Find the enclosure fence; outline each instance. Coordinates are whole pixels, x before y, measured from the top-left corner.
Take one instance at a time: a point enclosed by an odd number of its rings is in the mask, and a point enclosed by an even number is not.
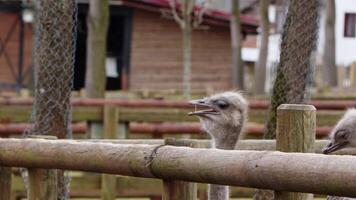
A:
[[[35,30],[34,67],[35,75],[34,100],[33,111],[31,119],[33,126],[25,132],[25,135],[52,135],[58,138],[71,138],[71,131],[70,127],[71,121],[71,106],[70,101],[72,85],[74,60],[75,53],[77,5],[75,0],[39,0],[34,2],[35,16],[34,26]],[[58,195],[58,199],[67,199],[69,179],[64,177],[63,171],[58,172],[58,184],[59,188]]]
[[[319,8],[320,4],[319,0],[291,0],[288,7],[288,12],[286,20],[284,24],[284,30],[282,36],[280,60],[277,68],[277,72],[272,91],[270,114],[267,129],[266,138],[275,138],[276,122],[276,110],[279,105],[283,103],[305,103],[309,97],[309,88],[313,81],[313,76],[315,69],[315,57],[313,53],[316,47],[319,23]]]

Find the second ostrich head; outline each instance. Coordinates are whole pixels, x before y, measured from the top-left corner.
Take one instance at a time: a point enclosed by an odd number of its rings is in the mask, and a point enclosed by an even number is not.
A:
[[[340,149],[348,147],[356,147],[356,109],[349,109],[339,121],[336,125],[332,131],[330,135],[330,143],[323,149],[323,153],[326,154],[331,153]]]
[[[247,102],[239,92],[232,92],[228,91],[230,92],[225,92],[201,99],[189,102],[194,105],[200,109],[189,113],[189,115],[194,115],[199,117],[203,129],[212,137],[213,143],[213,147],[221,149],[233,149],[239,137],[246,120],[247,116],[247,109],[248,107]]]

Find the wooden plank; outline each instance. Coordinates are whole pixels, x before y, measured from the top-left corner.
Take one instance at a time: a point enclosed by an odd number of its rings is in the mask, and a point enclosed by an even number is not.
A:
[[[199,120],[186,114],[192,110],[189,109],[165,108],[125,108],[123,107],[119,109],[120,121],[125,122],[131,121],[134,122],[196,122]],[[32,111],[32,106],[6,105],[7,106],[1,106],[0,113],[0,123],[19,123],[28,122]],[[103,118],[103,108],[96,106],[75,106],[73,109],[73,116],[72,120],[75,122],[82,121],[89,121],[100,122]],[[316,113],[317,117],[317,126],[328,126],[335,125],[344,113],[344,111],[338,110],[320,110]],[[249,122],[264,124],[266,119],[267,114],[265,109],[251,109],[249,112]]]
[[[28,169],[29,187],[29,192],[28,196],[29,200],[57,200],[57,170],[39,169]]]
[[[281,104],[277,109],[277,117],[276,148],[278,151],[289,152],[297,152],[310,153],[314,152],[314,148],[316,127],[316,111],[315,106],[309,105],[285,104]],[[280,191],[275,191],[275,200],[306,200],[313,199],[313,194],[300,193]]]
[[[163,180],[163,200],[196,200],[197,198],[197,184],[195,183],[183,181],[173,180]],[[167,145],[180,146],[184,146],[197,147],[196,143],[190,143],[192,144],[186,143],[182,143],[181,141],[183,140],[171,139],[166,139],[164,143]]]
[[[58,190],[58,182],[57,178],[59,173],[58,174],[58,170],[52,169],[45,169],[29,168],[28,171],[28,179],[29,183],[28,187],[28,196],[29,200],[57,200]],[[54,140],[58,138],[56,136],[48,135],[30,135],[29,138],[40,139],[45,139]]]
[[[10,200],[11,198],[11,176],[12,168],[10,167],[0,167],[0,199],[3,200]]]
[[[161,146],[158,151],[154,145],[124,145],[87,142],[79,142],[64,140],[54,140],[50,141],[35,139],[0,139],[0,151],[5,152],[1,155],[0,164],[4,166],[53,168],[89,171],[101,173],[112,173],[129,176],[152,177],[218,184],[279,190],[356,197],[355,183],[351,181],[356,178],[355,170],[356,160],[353,156],[319,155],[312,153],[294,153],[255,151],[224,151],[213,149],[198,149],[183,147]],[[153,164],[147,165],[149,157],[154,150],[158,153],[154,157]],[[316,168],[315,163],[320,163]],[[340,176],[341,171],[345,176]],[[35,157],[28,155],[36,155]]]
[[[176,181],[164,180],[163,185],[163,200],[196,200],[197,198],[197,185],[198,184],[189,182],[181,181]]]
[[[118,110],[116,106],[109,105],[105,105],[104,108],[104,125],[103,138],[106,139],[117,139],[116,135],[118,128]],[[114,175],[104,174],[102,174],[101,193],[101,199],[104,200],[115,200],[116,196],[116,184],[117,186],[116,178]]]

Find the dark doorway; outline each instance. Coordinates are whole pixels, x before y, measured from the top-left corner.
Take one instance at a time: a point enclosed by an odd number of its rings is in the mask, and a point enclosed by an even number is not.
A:
[[[110,6],[110,19],[107,40],[107,79],[106,90],[115,90],[126,89],[128,84],[124,82],[129,79],[127,77],[129,72],[130,56],[131,33],[132,19],[132,12],[130,8],[122,6]],[[88,5],[79,5],[78,9],[77,42],[76,57],[74,71],[74,90],[79,90],[83,88],[85,83],[86,62],[87,36],[87,19]]]

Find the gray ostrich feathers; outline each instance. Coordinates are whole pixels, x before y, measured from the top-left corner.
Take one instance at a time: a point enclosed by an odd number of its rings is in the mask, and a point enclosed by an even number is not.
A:
[[[247,112],[248,106],[247,102],[239,92],[234,92],[230,91],[213,95],[202,99],[191,101],[190,103],[196,106],[196,110],[188,114],[197,116],[200,120],[203,130],[211,136],[213,148],[229,150],[234,149],[243,129],[247,116]],[[228,186],[217,185],[209,185],[209,193],[208,191],[209,200],[225,200],[229,199],[229,190]]]
[[[329,136],[330,138],[330,142],[323,150],[323,154],[328,154],[341,149],[348,147],[356,147],[356,109],[348,109],[344,115],[338,122],[331,132]],[[356,200],[355,198],[341,197],[332,196],[328,196],[326,200]]]

